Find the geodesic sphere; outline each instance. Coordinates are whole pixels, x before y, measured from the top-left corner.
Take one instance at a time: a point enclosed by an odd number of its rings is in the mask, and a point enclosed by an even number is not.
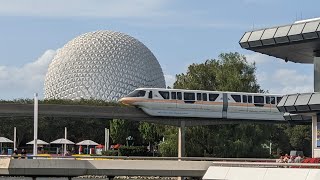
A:
[[[119,32],[107,31],[97,31],[83,34],[70,41],[62,48],[58,50],[56,55],[49,66],[45,79],[44,88],[44,95],[45,99],[78,99],[82,98],[87,99],[99,99],[111,101],[112,100],[117,100],[137,88],[142,87],[152,87],[165,88],[165,83],[164,76],[161,67],[159,63],[151,51],[142,43],[136,39],[128,35]]]

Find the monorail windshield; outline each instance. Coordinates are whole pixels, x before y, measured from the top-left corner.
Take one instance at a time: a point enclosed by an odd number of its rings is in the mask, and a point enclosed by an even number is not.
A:
[[[144,97],[146,93],[146,91],[142,90],[136,90],[131,93],[126,96],[128,97]]]

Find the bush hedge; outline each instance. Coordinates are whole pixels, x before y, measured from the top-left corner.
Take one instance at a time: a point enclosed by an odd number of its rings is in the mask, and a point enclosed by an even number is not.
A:
[[[102,155],[107,156],[118,156],[119,153],[118,150],[108,150],[106,151],[102,151]]]
[[[121,146],[119,149],[119,156],[148,156],[149,154],[146,147],[144,146]]]

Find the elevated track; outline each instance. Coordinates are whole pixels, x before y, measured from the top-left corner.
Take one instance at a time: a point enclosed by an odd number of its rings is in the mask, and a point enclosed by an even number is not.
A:
[[[164,117],[151,116],[146,114],[140,109],[134,107],[126,106],[100,106],[78,105],[70,105],[48,104],[39,104],[39,116],[46,117],[72,117],[77,118],[82,117],[87,118],[110,119],[122,119],[136,121],[143,121],[176,126],[180,126],[181,121],[185,121],[186,126],[208,125],[221,124],[234,124],[247,122],[248,123],[288,123],[288,121],[273,121],[251,120],[226,119],[210,118],[206,118]],[[0,117],[32,117],[34,108],[32,104],[20,104],[0,103]],[[290,121],[290,123],[296,123],[300,124],[305,123],[310,123],[310,121]]]

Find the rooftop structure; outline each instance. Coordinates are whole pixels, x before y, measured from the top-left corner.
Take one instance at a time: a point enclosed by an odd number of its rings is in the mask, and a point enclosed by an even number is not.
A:
[[[290,61],[300,63],[313,63],[313,57],[316,56],[320,49],[320,18],[314,18],[310,19],[301,21],[297,21],[292,24],[272,27],[268,28],[255,30],[246,32],[241,39],[239,43],[241,47],[250,50],[282,59],[286,61]]]

